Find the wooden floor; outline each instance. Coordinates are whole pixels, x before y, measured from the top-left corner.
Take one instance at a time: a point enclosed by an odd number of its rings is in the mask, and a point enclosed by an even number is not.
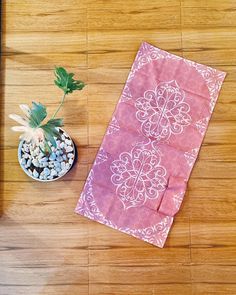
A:
[[[151,295],[220,294],[225,295],[236,294],[236,4],[236,0],[106,0],[9,0],[3,2],[2,70],[1,131],[1,190],[2,194],[0,228],[0,295],[88,295],[113,294]],[[74,208],[108,123],[127,77],[136,52],[142,40],[179,55],[215,67],[228,73],[196,165],[193,171],[184,202],[168,238],[165,248],[161,249],[74,214]],[[50,113],[54,111],[62,94],[53,85],[53,69],[55,65],[65,66],[88,84],[84,91],[69,96],[61,115],[65,117],[65,128],[71,135],[79,148],[79,161],[71,172],[61,180],[54,183],[44,184],[32,181],[22,172],[17,161],[18,136],[9,130],[13,124],[7,116],[10,112],[19,112],[18,103],[29,103],[33,100],[46,104]]]

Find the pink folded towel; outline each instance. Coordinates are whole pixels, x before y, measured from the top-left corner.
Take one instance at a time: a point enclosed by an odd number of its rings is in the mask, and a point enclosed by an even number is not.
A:
[[[179,210],[185,193],[188,180],[196,159],[222,84],[226,73],[217,70],[174,55],[143,42],[137,54],[121,96],[108,127],[76,208],[77,213],[155,245],[159,247],[163,247],[175,215]]]

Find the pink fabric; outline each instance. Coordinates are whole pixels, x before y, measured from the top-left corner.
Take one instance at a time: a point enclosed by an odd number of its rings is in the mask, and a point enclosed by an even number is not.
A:
[[[108,127],[76,208],[76,212],[89,218],[148,242],[160,247],[163,247],[175,215],[179,210],[185,193],[188,180],[197,156],[222,84],[226,74],[217,70],[174,55],[143,42],[137,54],[121,96]]]

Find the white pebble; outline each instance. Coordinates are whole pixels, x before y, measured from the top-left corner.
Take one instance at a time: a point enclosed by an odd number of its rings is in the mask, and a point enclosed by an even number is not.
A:
[[[52,168],[50,175],[53,176],[57,176],[57,171],[53,169]]]
[[[55,169],[58,173],[62,170],[61,169],[60,167],[56,167]]]
[[[69,160],[69,164],[72,165],[73,163],[73,159],[70,158]]]
[[[47,167],[48,166],[48,162],[43,162],[42,165],[42,167]]]
[[[45,167],[43,171],[45,176],[46,176],[50,175],[50,171],[46,166],[46,169]]]
[[[66,164],[63,160],[63,162],[61,162],[61,168],[62,170],[66,168]]]
[[[32,175],[32,171],[29,169],[28,168],[28,172],[31,176]]]
[[[26,159],[31,157],[30,156],[28,153],[27,153],[25,153],[21,156]]]
[[[33,176],[36,178],[38,178],[39,174],[34,168],[33,172]]]
[[[28,159],[26,165],[26,167],[30,167],[32,162],[32,160],[30,159]]]
[[[25,158],[21,158],[20,161],[20,162],[24,167],[26,164],[26,159]]]
[[[54,167],[54,163],[55,162],[51,161],[48,163],[48,167],[50,168],[53,168]]]
[[[73,147],[71,146],[67,146],[67,148],[65,149],[67,153],[69,153],[73,151]]]
[[[65,161],[67,160],[67,157],[65,153],[63,156],[62,156]]]
[[[49,160],[51,160],[52,161],[56,159],[56,155],[53,151],[53,154],[52,152],[49,158]]]
[[[63,142],[60,143],[60,148],[63,149],[65,147],[65,143]]]
[[[63,160],[63,159],[60,155],[58,158],[57,156],[57,161],[62,162]]]
[[[66,138],[65,142],[67,145],[71,145],[72,143],[72,141],[67,139]]]
[[[68,171],[66,170],[61,170],[59,173],[60,176],[66,173]]]
[[[73,153],[69,153],[68,152],[67,157],[72,159],[73,157],[74,159],[74,154]]]
[[[33,159],[32,162],[32,163],[35,167],[39,167],[39,163],[37,159]]]

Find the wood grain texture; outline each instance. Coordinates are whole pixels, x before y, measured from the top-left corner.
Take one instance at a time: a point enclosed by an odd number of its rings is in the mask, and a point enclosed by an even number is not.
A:
[[[125,0],[87,0],[55,1],[9,0],[2,3],[3,30],[2,43],[1,125],[0,142],[1,146],[0,169],[1,180],[0,227],[0,295],[7,295],[130,295],[177,295],[236,294],[236,104],[236,39],[235,35],[236,13],[236,2],[232,0],[167,0],[161,1]],[[216,67],[228,73],[195,167],[192,174],[181,210],[177,216],[164,249],[160,249],[112,229],[88,220],[73,213],[76,203],[109,121],[125,82],[138,47],[143,39],[175,54]],[[66,129],[75,140],[79,153],[79,161],[68,175],[55,183],[43,184],[32,181],[22,172],[17,161],[17,135],[10,131],[11,122],[7,115],[12,112],[19,112],[18,104],[38,100],[47,105],[50,113],[56,108],[61,94],[53,85],[53,67],[60,64],[75,72],[87,85],[84,91],[70,96],[61,112],[65,119]]]

